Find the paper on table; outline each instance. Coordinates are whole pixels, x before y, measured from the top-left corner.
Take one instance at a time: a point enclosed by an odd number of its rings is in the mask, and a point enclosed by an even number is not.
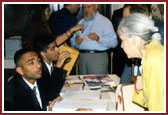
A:
[[[65,99],[60,102],[58,103],[55,103],[52,110],[56,112],[63,112],[74,111],[79,108],[93,109],[91,110],[95,111],[98,111],[103,112],[101,111],[106,111],[108,106],[108,101],[106,100],[75,100]]]
[[[82,90],[83,84],[77,84],[73,85],[69,85],[71,86],[69,87],[64,86],[61,91],[62,94],[64,94],[67,90],[71,91]],[[62,96],[63,95],[61,95],[61,96]]]
[[[87,86],[91,89],[96,89],[100,88],[105,85],[112,85],[116,86],[116,85],[112,78],[108,75],[87,75],[89,76],[84,76],[82,77],[81,75],[81,79],[83,79],[83,80],[86,85]]]
[[[63,98],[68,99],[85,99],[88,100],[86,99],[90,100],[95,99],[96,100],[100,99],[100,97],[101,91],[99,90],[78,90],[74,91],[73,90],[69,91],[66,91],[64,95],[63,94]]]

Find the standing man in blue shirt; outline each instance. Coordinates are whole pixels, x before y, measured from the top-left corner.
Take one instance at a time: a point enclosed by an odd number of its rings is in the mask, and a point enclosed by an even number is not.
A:
[[[65,4],[63,9],[60,10],[52,13],[49,20],[49,25],[52,32],[57,36],[58,36],[64,33],[72,27],[76,25],[78,22],[78,21],[75,15],[73,14],[76,14],[78,11],[80,7],[80,4]],[[70,44],[70,40],[68,39],[67,38],[66,42],[69,46]]]
[[[94,74],[107,74],[108,72],[108,55],[106,51],[106,50],[116,47],[118,43],[116,37],[112,24],[109,19],[108,19],[99,13],[97,9],[98,9],[98,5],[96,4],[83,4],[83,6],[84,18],[78,22],[80,23],[78,24],[83,24],[85,29],[82,33],[78,31],[71,39],[71,45],[76,48],[80,50],[79,61],[79,72],[81,75]]]

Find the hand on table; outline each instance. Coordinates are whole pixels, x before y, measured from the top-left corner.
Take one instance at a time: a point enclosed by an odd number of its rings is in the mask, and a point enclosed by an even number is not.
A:
[[[84,108],[79,108],[74,111],[94,111],[92,109]]]
[[[52,111],[52,108],[55,103],[58,102],[62,101],[64,99],[62,97],[58,97],[54,99],[49,105],[49,111]]]

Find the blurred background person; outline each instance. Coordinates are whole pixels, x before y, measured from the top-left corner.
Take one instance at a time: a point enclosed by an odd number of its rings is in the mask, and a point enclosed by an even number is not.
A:
[[[113,49],[113,52],[112,65],[113,63],[112,67],[113,69],[112,74],[115,74],[118,75],[120,78],[123,72],[124,68],[126,62],[130,61],[132,61],[128,59],[125,53],[121,47],[121,41],[119,37],[118,38],[118,34],[117,36],[118,44],[116,48]],[[111,20],[114,27],[114,29],[117,35],[117,30],[118,26],[122,19],[122,18],[126,17],[129,13],[129,8],[134,4],[125,4],[123,7],[123,8],[115,10],[112,16],[112,20]]]
[[[64,33],[68,30],[74,26],[78,23],[78,20],[76,16],[74,15],[77,14],[80,8],[80,4],[64,4],[64,8],[62,8],[62,9],[52,13],[50,18],[49,21],[49,25],[51,29],[52,32],[57,36],[58,36]],[[63,43],[68,43],[66,44],[70,45],[70,39],[68,39]],[[71,37],[70,35],[69,37]]]
[[[30,23],[25,30],[25,31],[22,37],[23,42],[22,45],[23,43],[23,48],[26,47],[32,48],[33,44],[33,40],[38,36],[42,34],[51,34],[52,32],[49,26],[48,21],[50,17],[51,13],[49,8],[49,4],[41,4],[37,5],[33,5],[33,7],[32,7],[34,10],[33,14],[32,19],[30,22]],[[59,35],[61,36],[55,36],[57,44],[58,45],[62,44],[65,41],[72,35],[73,35],[73,32],[77,30],[83,30],[83,25],[77,25],[75,24],[69,28],[61,34]]]
[[[25,30],[25,34],[24,32],[22,39],[23,41],[23,48],[26,47],[32,48],[33,46],[33,41],[35,37],[40,35],[42,34],[46,34],[51,33],[50,29],[47,22],[50,16],[49,5],[47,4],[41,4],[33,6],[32,5],[32,10],[34,11],[32,16],[32,20],[31,18],[30,23]]]

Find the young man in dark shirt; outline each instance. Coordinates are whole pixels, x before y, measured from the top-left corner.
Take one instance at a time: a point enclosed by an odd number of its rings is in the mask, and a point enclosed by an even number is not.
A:
[[[36,50],[39,54],[41,56],[42,68],[42,77],[37,81],[41,82],[42,85],[43,83],[43,88],[45,89],[45,93],[48,95],[48,99],[53,99],[60,96],[60,92],[65,82],[65,78],[67,71],[62,69],[64,62],[68,57],[69,59],[70,53],[66,51],[64,52],[59,53],[59,50],[55,41],[55,36],[51,34],[43,34],[45,35],[41,35],[36,38],[33,45],[34,50]]]
[[[46,99],[46,95],[43,88],[40,86],[42,86],[38,81],[41,77],[42,72],[42,68],[39,56],[38,57],[37,53],[32,50],[28,49],[21,49],[15,53],[14,59],[16,66],[16,73],[12,79],[8,82],[7,87],[5,90],[4,103],[4,110],[7,111],[38,111],[47,110],[48,101]],[[54,103],[55,101],[56,100],[61,100],[58,98],[53,101]],[[53,105],[49,105],[50,107]]]

